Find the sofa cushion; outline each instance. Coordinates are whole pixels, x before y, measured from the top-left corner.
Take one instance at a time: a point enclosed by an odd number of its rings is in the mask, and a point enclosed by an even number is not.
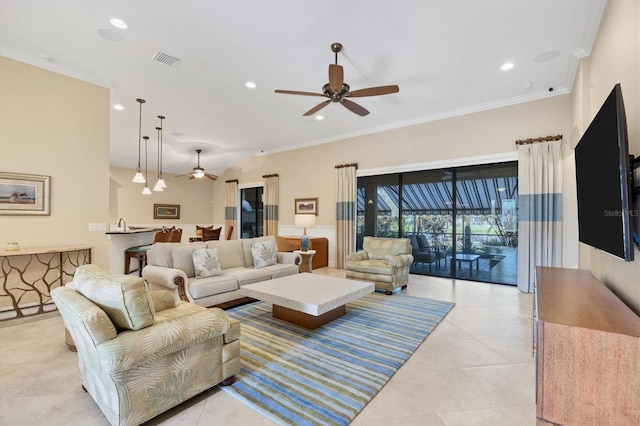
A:
[[[195,246],[185,245],[180,244],[172,246],[172,258],[173,268],[182,270],[187,277],[193,277],[196,275],[192,256],[195,249]]]
[[[290,275],[299,274],[299,266],[295,264],[276,263],[278,264],[267,266],[260,270],[270,273],[272,279],[278,278]]]
[[[211,240],[206,242],[206,248],[218,248],[220,265],[223,271],[230,268],[241,267],[246,267],[244,259],[241,240]]]
[[[238,281],[235,277],[231,276],[222,275],[220,276],[215,276],[204,278],[190,278],[189,281],[188,290],[192,298],[196,300],[211,296],[236,290],[239,288]]]
[[[255,268],[262,268],[266,266],[275,265],[277,262],[277,247],[274,239],[267,241],[257,242],[251,245],[253,264]]]
[[[345,267],[348,270],[366,273],[384,275],[392,275],[395,273],[394,269],[387,260],[371,259],[373,260],[353,261],[347,261]]]
[[[217,248],[211,249],[197,249],[193,251],[193,263],[196,277],[203,278],[214,276],[218,276],[222,274],[219,259],[219,252]]]
[[[407,238],[379,238],[366,236],[363,240],[363,250],[367,252],[369,259],[384,259],[389,255],[411,254],[411,241]]]
[[[228,269],[223,272],[225,276],[234,277],[237,281],[240,286],[259,282],[271,279],[272,276],[270,272],[265,269],[243,268],[231,268],[233,269]]]
[[[77,291],[97,305],[107,314],[117,329],[138,330],[153,324],[155,314],[154,305],[145,281],[140,277],[129,275],[113,275],[107,270],[97,265],[90,264],[78,267],[74,275],[74,285]]]
[[[172,251],[172,247],[175,245],[171,243],[154,243],[150,249],[153,253],[151,257],[153,263],[151,264],[158,266],[173,268]],[[150,259],[148,255],[148,262]]]

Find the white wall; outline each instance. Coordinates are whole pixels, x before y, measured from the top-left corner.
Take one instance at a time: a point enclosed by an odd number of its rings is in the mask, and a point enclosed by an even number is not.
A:
[[[573,113],[572,118],[574,147],[589,124],[616,83],[621,83],[626,113],[630,154],[640,157],[640,3],[636,0],[610,0],[607,5],[591,56],[582,61],[572,94]],[[580,268],[588,269],[608,286],[640,315],[640,251],[634,248],[635,262],[626,262],[601,251],[580,243]],[[640,216],[635,216],[635,231],[640,233]],[[638,209],[640,205],[636,202],[634,209]]]
[[[305,148],[252,158],[239,165],[228,170],[220,180],[238,179],[240,183],[261,181],[261,175],[279,173],[280,189],[279,217],[281,233],[292,234],[295,198],[319,198],[319,214],[316,222],[317,228],[308,229],[308,235],[329,237],[330,265],[334,265],[336,182],[335,164],[358,163],[359,175],[372,170],[389,173],[400,170],[434,168],[445,163],[450,166],[461,163],[490,162],[492,158],[516,158],[515,140],[558,134],[570,135],[571,97],[565,94],[537,101],[406,127]],[[575,266],[577,262],[577,239],[567,241],[564,248],[571,263]],[[224,218],[224,207],[217,204],[214,208],[214,219],[219,222]],[[216,199],[224,199],[224,185],[215,185],[214,192]],[[575,216],[567,219],[575,221]]]
[[[0,56],[0,171],[51,176],[51,216],[0,216],[0,245],[3,249],[8,241],[18,241],[21,247],[44,247],[74,245],[91,245],[93,262],[108,266],[107,240],[104,232],[89,232],[89,223],[108,223],[108,213],[109,133],[109,93],[107,89]]]

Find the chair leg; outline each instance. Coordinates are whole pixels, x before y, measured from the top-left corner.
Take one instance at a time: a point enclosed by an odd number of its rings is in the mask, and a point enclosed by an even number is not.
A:
[[[234,375],[226,379],[221,382],[221,385],[226,386],[232,385],[236,380],[236,375]]]

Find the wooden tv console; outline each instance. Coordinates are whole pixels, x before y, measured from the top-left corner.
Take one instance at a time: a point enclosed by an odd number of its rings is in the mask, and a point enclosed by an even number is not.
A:
[[[536,356],[536,413],[538,425],[556,424],[561,425],[640,425],[640,318],[611,291],[588,271],[562,268],[538,267],[536,271],[534,318],[535,322],[534,349]]]

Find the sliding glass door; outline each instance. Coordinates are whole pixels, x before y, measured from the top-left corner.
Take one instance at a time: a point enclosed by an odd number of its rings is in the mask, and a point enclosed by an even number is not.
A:
[[[508,284],[515,285],[517,273],[517,162],[503,163],[365,177],[358,178],[358,212],[357,241],[359,250],[364,235],[383,237],[406,237],[411,239],[414,261],[411,269],[413,273]]]

